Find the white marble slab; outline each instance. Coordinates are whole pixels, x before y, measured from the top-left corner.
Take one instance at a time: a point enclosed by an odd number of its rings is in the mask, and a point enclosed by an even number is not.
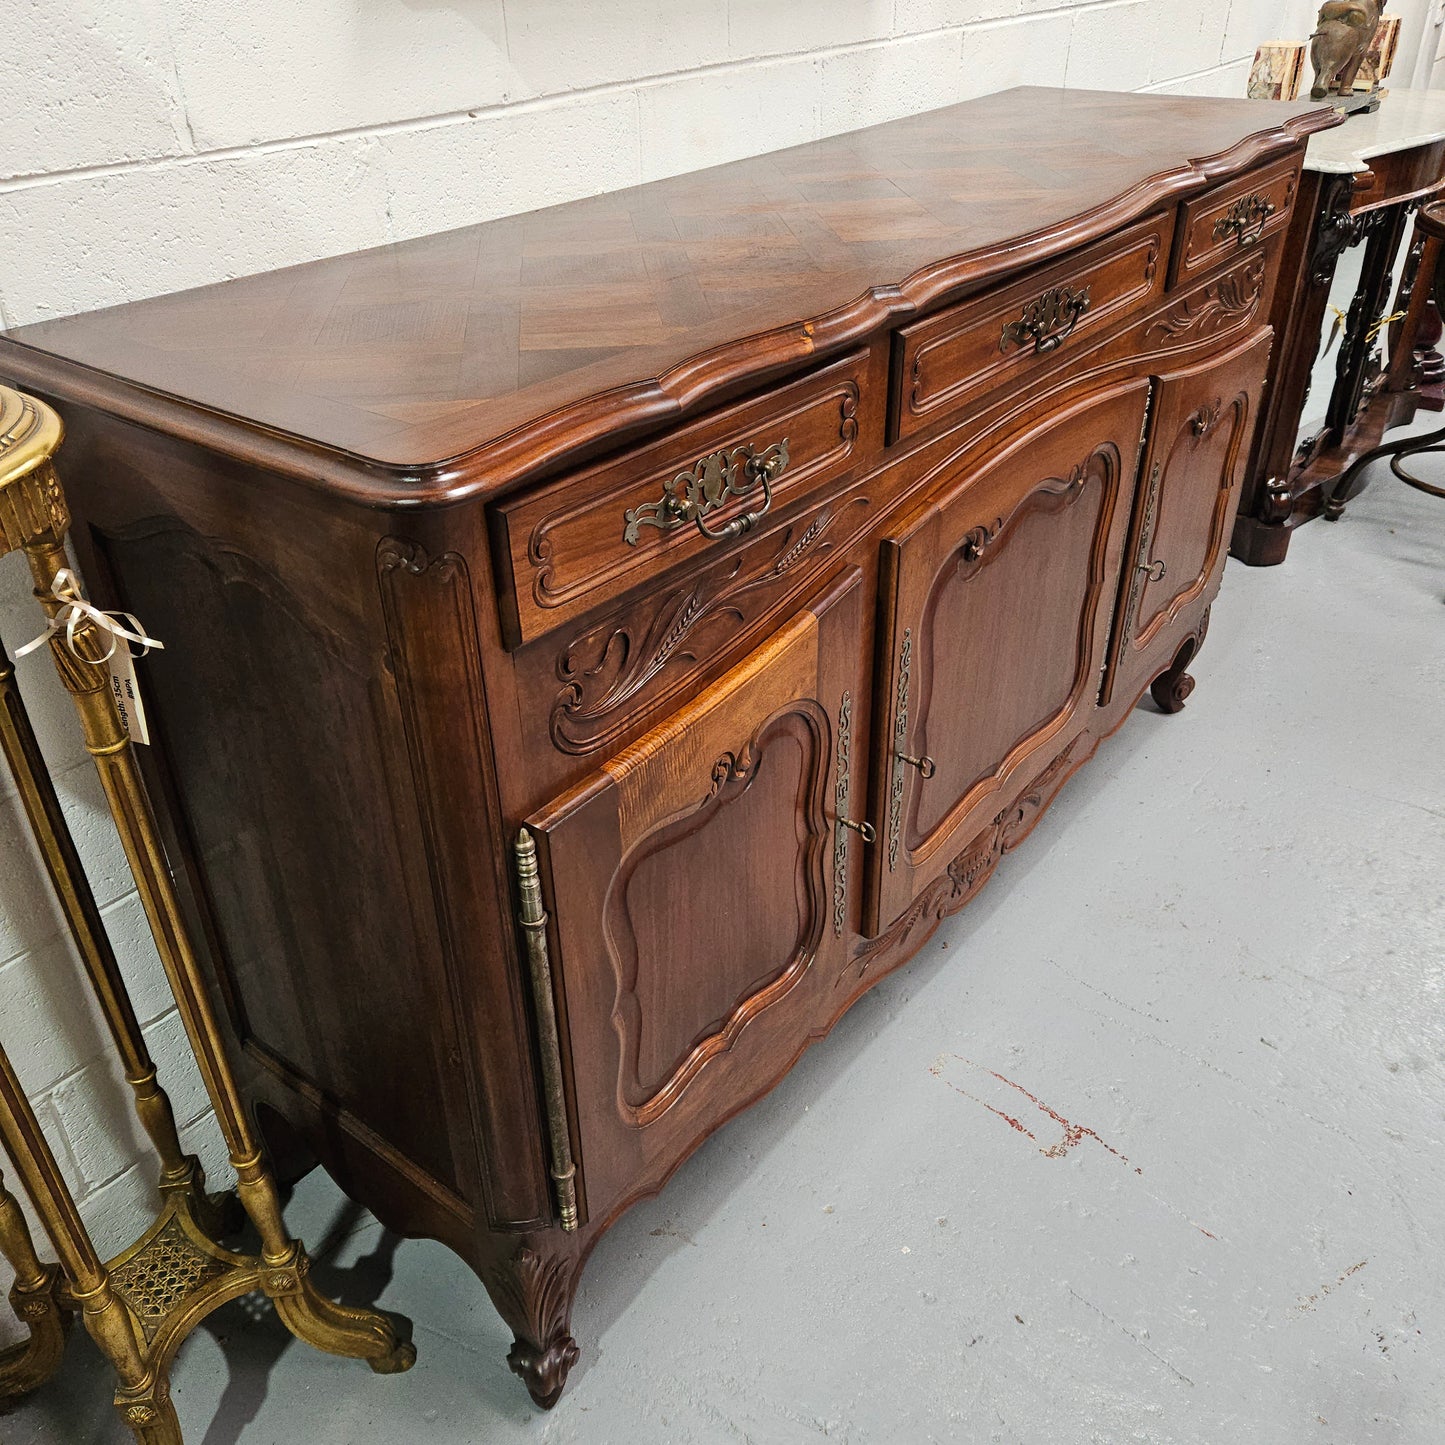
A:
[[[1369,168],[1369,159],[1445,139],[1445,90],[1414,90],[1390,88],[1377,111],[1349,116],[1342,125],[1313,134],[1308,141],[1304,169],[1331,174],[1355,173]]]

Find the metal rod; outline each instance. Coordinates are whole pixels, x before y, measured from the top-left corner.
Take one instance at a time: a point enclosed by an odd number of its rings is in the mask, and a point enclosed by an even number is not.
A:
[[[518,921],[523,929],[538,1029],[551,1160],[550,1165],[563,1230],[576,1230],[578,1221],[575,1185],[575,1165],[572,1158],[561,1061],[560,1044],[547,942],[547,916],[543,903],[535,843],[529,830],[522,828],[515,843],[519,904]]]

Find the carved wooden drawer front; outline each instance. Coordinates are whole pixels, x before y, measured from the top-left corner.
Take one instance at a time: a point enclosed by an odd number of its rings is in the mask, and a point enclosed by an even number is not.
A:
[[[1134,378],[1082,399],[979,467],[969,464],[941,477],[941,496],[893,528],[883,541],[879,586],[884,617],[879,675],[888,705],[887,721],[874,741],[880,800],[868,921],[870,933],[900,917],[943,876],[970,887],[1006,843],[999,808],[1020,769],[1040,769],[1065,752],[1094,707],[1124,542],[1150,383]]]
[[[575,1096],[575,1129],[586,1215],[600,1220],[624,1198],[656,1183],[741,1099],[758,1096],[786,1071],[810,1037],[819,1037],[850,996],[838,988],[856,921],[864,839],[843,823],[865,805],[865,766],[853,739],[867,708],[859,636],[865,606],[860,572],[853,567],[837,578],[782,630],[688,706],[530,820],[555,902],[553,968]]]
[[[1120,587],[1108,669],[1099,700],[1106,705],[1119,693],[1132,699],[1168,662],[1181,637],[1175,622],[1196,603],[1210,600],[1218,588],[1238,500],[1238,480],[1245,464],[1273,334],[1259,331],[1227,355],[1160,377],[1150,442],[1141,474]]]
[[[1180,206],[1179,236],[1170,281],[1171,286],[1187,281],[1285,228],[1296,191],[1300,162],[1296,156],[1286,161],[1233,179]]]
[[[510,647],[526,642],[699,553],[723,548],[744,519],[779,511],[881,451],[883,400],[865,388],[868,351],[852,354],[801,379],[677,429],[657,440],[517,499],[496,505],[493,516],[512,581],[502,583],[504,627]],[[689,495],[708,498],[701,519],[679,515]],[[748,457],[774,470],[767,487],[747,474]],[[733,490],[723,486],[726,469],[732,468]]]
[[[1031,371],[1042,368],[1058,350],[1066,355],[1107,325],[1149,305],[1162,291],[1165,259],[1172,222],[1168,216],[1157,216],[1000,290],[993,290],[900,329],[895,338],[892,440],[908,437],[945,413],[962,411],[966,405],[1008,381],[1019,385]]]
[[[533,720],[537,741],[543,719],[551,745],[565,754],[582,755],[604,748],[686,693],[745,633],[757,633],[798,597],[886,505],[886,473],[874,472],[844,484],[839,490],[788,517],[766,520],[746,545],[699,559],[672,580],[622,599],[599,619],[589,618],[568,625],[514,652],[522,715]]]
[[[1248,248],[1224,269],[1190,287],[1178,290],[1126,340],[1128,345],[1148,354],[1176,350],[1207,342],[1217,342],[1235,332],[1242,334],[1266,321],[1280,240],[1270,239]]]

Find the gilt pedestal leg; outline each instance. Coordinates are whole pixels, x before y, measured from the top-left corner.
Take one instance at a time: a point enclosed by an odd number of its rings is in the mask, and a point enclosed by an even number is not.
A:
[[[182,1151],[170,1102],[159,1080],[96,903],[16,683],[12,661],[0,641],[0,742],[48,875],[102,1011],[133,1096],[135,1111],[159,1159],[159,1187],[163,1196],[175,1196],[209,1238],[220,1240],[240,1227],[240,1211],[233,1196],[209,1196],[199,1159]]]
[[[10,1293],[11,1306],[29,1332],[29,1339],[0,1353],[0,1404],[28,1393],[49,1379],[59,1367],[73,1316],[59,1299],[60,1271],[57,1265],[43,1265],[37,1256],[26,1221],[14,1196],[7,1190],[0,1175],[0,1252],[13,1270],[14,1280]]]
[[[115,1399],[118,1410],[142,1445],[182,1445],[180,1431],[162,1374],[145,1358],[143,1343],[129,1310],[115,1292],[109,1272],[98,1255],[34,1113],[5,1052],[0,1047],[0,1138],[44,1225],[67,1281],[69,1301],[80,1313],[86,1328],[115,1371],[119,1386]]]

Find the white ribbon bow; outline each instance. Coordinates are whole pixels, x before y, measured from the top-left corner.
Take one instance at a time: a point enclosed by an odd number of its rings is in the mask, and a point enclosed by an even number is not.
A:
[[[61,604],[60,609],[49,619],[46,631],[16,650],[16,658],[22,657],[46,644],[55,633],[64,631],[67,646],[75,657],[94,666],[108,662],[121,642],[138,644],[143,650],[137,656],[144,656],[152,649],[164,649],[164,643],[145,634],[140,623],[134,615],[122,612],[105,612],[85,600],[79,579],[69,568],[57,570],[52,586],[52,597]],[[78,649],[76,638],[78,630],[88,623],[107,638],[106,652],[99,658],[88,657]]]

